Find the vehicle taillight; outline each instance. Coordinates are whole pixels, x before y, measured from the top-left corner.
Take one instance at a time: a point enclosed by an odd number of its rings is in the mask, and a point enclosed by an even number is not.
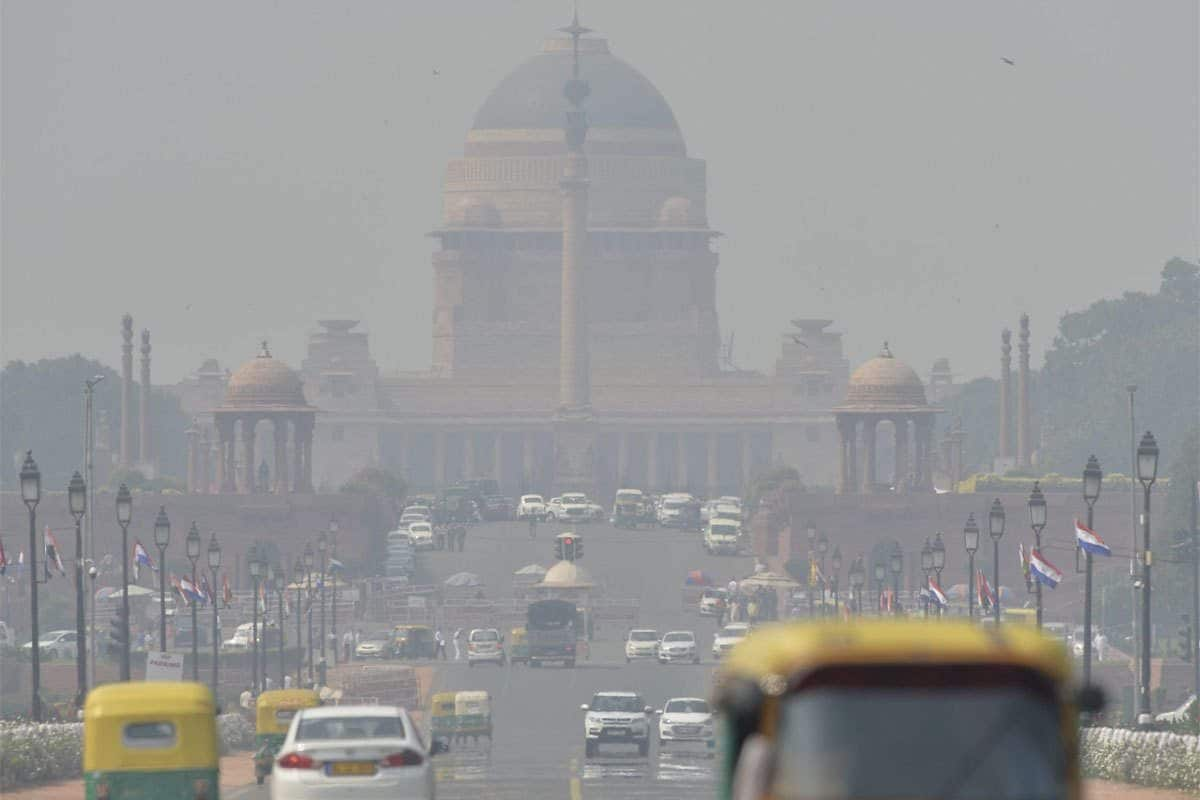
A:
[[[421,754],[415,751],[409,750],[403,750],[387,756],[381,762],[382,766],[393,767],[418,766],[422,764],[424,760]]]
[[[311,757],[298,753],[289,753],[277,760],[277,765],[282,768],[309,769],[316,768],[316,763]]]

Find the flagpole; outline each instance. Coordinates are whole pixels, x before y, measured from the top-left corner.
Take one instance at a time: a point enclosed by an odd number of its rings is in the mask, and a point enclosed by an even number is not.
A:
[[[1084,548],[1085,556],[1085,594],[1084,617],[1083,670],[1083,683],[1085,687],[1091,685],[1092,650],[1092,606],[1093,584],[1093,555],[1091,550]],[[1098,461],[1093,454],[1087,462],[1083,475],[1083,492],[1087,510],[1087,526],[1090,531],[1094,530],[1093,525],[1094,505],[1100,493],[1102,474]]]

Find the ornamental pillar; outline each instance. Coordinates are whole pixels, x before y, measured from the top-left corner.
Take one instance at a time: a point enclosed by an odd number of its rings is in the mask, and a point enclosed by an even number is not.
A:
[[[863,435],[864,447],[864,460],[863,479],[861,489],[863,493],[872,493],[876,480],[876,451],[878,418],[868,416],[864,421]]]
[[[674,478],[676,485],[675,489],[679,491],[687,491],[690,481],[690,476],[688,467],[686,433],[680,432],[675,435],[675,471]]]
[[[651,432],[649,436],[647,444],[647,488],[654,492],[658,487],[658,480],[659,476],[658,465],[658,434]]]
[[[469,430],[463,434],[463,479],[470,479],[476,477],[476,458],[475,437],[473,432]]]
[[[446,441],[447,435],[444,430],[436,430],[433,435],[434,441],[434,479],[435,485],[439,488],[444,488],[446,484]]]
[[[274,461],[273,465],[275,478],[274,489],[275,494],[288,494],[290,488],[289,483],[287,459],[287,445],[289,430],[288,421],[286,415],[275,415],[272,419],[272,423],[274,446]]]
[[[716,497],[719,493],[718,434],[714,432],[708,434],[706,447],[707,465],[707,492],[709,497]]]
[[[628,481],[629,467],[629,461],[628,434],[625,432],[617,432],[617,472],[616,476],[618,489],[625,487]]]
[[[908,436],[908,419],[905,415],[892,418],[895,431],[894,464],[894,480],[896,493],[901,493],[907,488],[909,481]]]
[[[254,494],[256,490],[256,484],[255,429],[258,421],[257,417],[249,415],[242,418],[242,428],[241,432],[242,442],[243,482],[243,494]]]
[[[522,432],[521,437],[523,474],[522,479],[522,493],[528,493],[536,480],[535,471],[534,440],[535,434],[531,432]]]
[[[493,437],[492,464],[492,476],[498,485],[503,485],[502,466],[503,468],[502,447],[502,432],[497,431]]]

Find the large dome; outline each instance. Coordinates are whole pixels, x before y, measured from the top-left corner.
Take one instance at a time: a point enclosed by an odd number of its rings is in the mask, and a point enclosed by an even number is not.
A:
[[[572,51],[570,38],[554,37],[547,40],[542,52],[519,65],[494,88],[475,116],[473,129],[562,129],[568,105],[563,90],[572,73]],[[604,38],[580,39],[580,76],[588,82],[591,91],[584,104],[590,126],[594,128],[631,128],[679,130],[675,118],[665,99],[643,75],[624,62],[612,56]]]
[[[846,400],[838,410],[886,411],[891,410],[916,410],[928,408],[922,382],[914,370],[907,364],[895,358],[885,342],[881,353],[858,367],[849,378]]]
[[[310,409],[303,395],[303,386],[300,376],[281,361],[272,358],[265,341],[259,355],[239,368],[229,379],[224,404],[225,408],[251,409],[256,408],[269,409]]]

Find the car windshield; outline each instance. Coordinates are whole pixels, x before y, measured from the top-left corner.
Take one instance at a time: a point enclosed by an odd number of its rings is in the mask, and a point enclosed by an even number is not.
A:
[[[583,495],[572,494],[570,495],[564,495],[562,498],[562,504],[587,504],[587,497]]]
[[[640,697],[631,696],[596,695],[589,708],[593,711],[604,712],[643,712],[644,704]]]
[[[402,718],[393,716],[348,716],[344,717],[321,717],[309,719],[302,718],[298,726],[295,737],[296,741],[385,738],[406,738],[405,727]]]
[[[747,632],[745,628],[729,626],[721,630],[720,636],[727,638],[741,638],[745,636]]]
[[[657,641],[657,633],[654,631],[633,631],[630,635],[630,640],[636,642]]]
[[[641,493],[637,492],[618,492],[616,496],[617,501],[636,501],[642,497]]]
[[[728,524],[715,524],[711,526],[712,534],[716,536],[734,536],[738,535],[739,529],[736,525]]]
[[[678,632],[676,633],[669,633],[665,635],[663,641],[666,642],[693,642],[694,638],[691,633],[683,632]]]
[[[686,505],[684,501],[674,500],[667,500],[669,501],[664,501],[663,506],[665,510],[677,510],[681,509]]]
[[[497,631],[493,630],[478,630],[472,632],[470,636],[470,640],[475,642],[484,641],[488,642],[493,641],[498,641],[500,637]]]
[[[828,686],[802,691],[782,704],[774,785],[769,794],[782,800],[864,800],[904,797],[935,797],[960,800],[1044,800],[1067,796],[1067,769],[1056,705],[1021,686],[942,688]]]
[[[668,701],[664,709],[664,713],[709,713],[710,711],[707,701],[699,699],[680,699]]]

